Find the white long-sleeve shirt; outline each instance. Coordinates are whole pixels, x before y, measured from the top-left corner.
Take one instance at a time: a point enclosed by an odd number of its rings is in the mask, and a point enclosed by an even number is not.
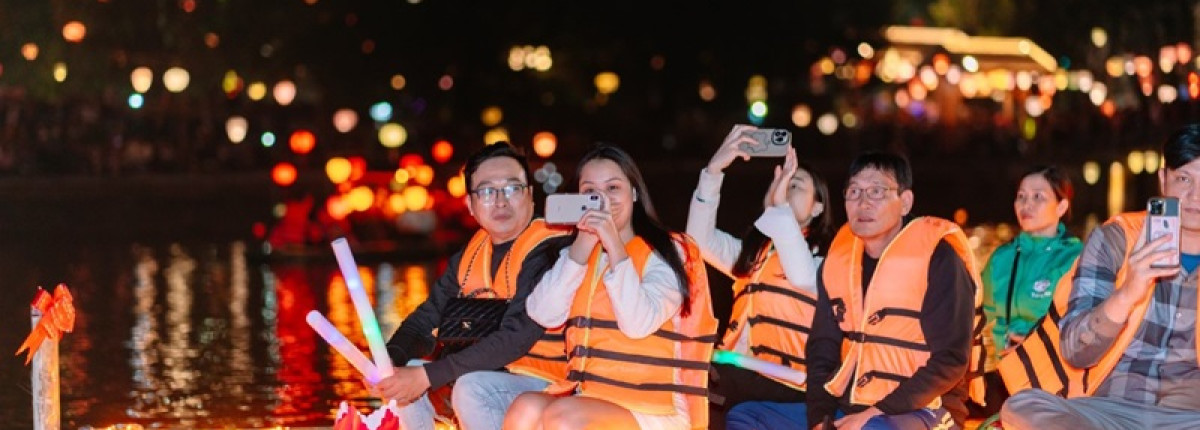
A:
[[[705,168],[700,171],[700,177],[690,205],[686,231],[699,245],[704,261],[732,278],[731,270],[742,247],[741,240],[715,227],[720,198],[720,190],[724,177],[723,173],[712,174]],[[814,256],[790,207],[785,204],[767,208],[755,223],[755,227],[771,240],[775,248],[785,275],[793,287],[806,292],[816,294],[816,277],[820,259]]]
[[[683,302],[679,278],[666,262],[656,253],[649,255],[640,278],[630,257],[609,268],[607,253],[601,253],[596,266],[604,268],[603,279],[620,331],[629,338],[638,339],[646,337],[658,330],[670,318],[677,327],[680,323],[679,311]],[[557,262],[544,276],[527,299],[526,309],[532,319],[547,328],[560,327],[567,321],[575,295],[590,275],[587,266],[575,262],[567,255],[569,247],[561,250]],[[688,404],[682,393],[673,393],[672,397],[677,419],[687,422]],[[680,383],[679,368],[673,369],[673,382]],[[633,411],[640,424],[646,414]],[[680,358],[681,346],[676,341],[675,356]],[[676,245],[676,251],[682,254],[682,248]]]
[[[607,253],[601,253],[597,266],[604,268],[603,279],[620,330],[625,336],[635,339],[643,338],[655,332],[668,320],[678,314],[683,302],[679,279],[676,274],[657,253],[652,253],[646,262],[640,277],[630,257],[609,268]],[[527,311],[532,319],[545,327],[558,327],[563,325],[569,317],[571,305],[578,290],[590,274],[586,265],[574,262],[567,254],[569,248],[564,248],[555,264],[544,276],[527,300]]]

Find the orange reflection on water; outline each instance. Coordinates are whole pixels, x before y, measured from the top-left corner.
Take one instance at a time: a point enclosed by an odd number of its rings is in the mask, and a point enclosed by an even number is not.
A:
[[[285,424],[310,421],[326,415],[317,405],[318,399],[317,393],[322,381],[315,365],[316,334],[306,322],[306,314],[315,307],[315,301],[303,267],[299,266],[278,267],[275,272],[277,303],[278,308],[275,334],[279,343],[278,355],[279,367],[276,376],[280,385],[276,388],[277,402],[272,414],[278,423]]]

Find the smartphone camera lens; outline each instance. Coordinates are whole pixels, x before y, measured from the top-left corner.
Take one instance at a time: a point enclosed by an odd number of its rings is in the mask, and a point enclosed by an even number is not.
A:
[[[1150,210],[1152,214],[1159,215],[1163,214],[1163,209],[1164,205],[1162,201],[1152,201]]]

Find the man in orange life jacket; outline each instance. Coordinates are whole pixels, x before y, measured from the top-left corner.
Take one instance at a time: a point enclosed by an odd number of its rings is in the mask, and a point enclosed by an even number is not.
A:
[[[830,428],[829,423],[840,429],[913,429],[956,428],[965,416],[966,374],[973,337],[974,313],[978,284],[968,242],[958,226],[941,218],[923,217],[906,220],[914,202],[911,168],[904,157],[887,153],[866,153],[853,160],[844,194],[848,222],[837,234],[818,275],[818,299],[806,352],[809,374],[807,403],[747,403],[734,408],[728,421],[759,422],[752,428]]]
[[[425,392],[455,382],[451,404],[461,425],[468,430],[500,429],[508,406],[521,392],[542,390],[557,376],[565,373],[566,358],[561,333],[549,333],[526,315],[525,299],[557,258],[558,250],[568,244],[565,230],[557,231],[547,229],[541,219],[533,219],[534,203],[527,159],[507,143],[501,142],[486,146],[468,159],[464,168],[465,181],[469,185],[468,208],[482,228],[464,248],[450,257],[446,270],[430,290],[428,298],[408,316],[387,343],[389,354],[396,366],[394,375],[379,382],[371,391],[384,398],[395,399],[401,406],[402,429],[434,429],[434,409]],[[419,359],[430,355],[436,343],[432,332],[440,323],[450,298],[467,296],[510,299],[499,328],[475,344],[427,363]]]
[[[1080,378],[1071,378],[1066,399],[1036,388],[1021,391],[1005,402],[1000,415],[1004,428],[1027,429],[1117,429],[1150,428],[1158,430],[1184,429],[1200,427],[1200,368],[1196,335],[1198,265],[1200,261],[1200,124],[1192,124],[1174,133],[1163,145],[1164,168],[1158,171],[1162,195],[1179,198],[1181,267],[1159,268],[1150,266],[1171,253],[1160,248],[1175,238],[1161,237],[1147,244],[1143,230],[1146,212],[1122,213],[1090,233],[1073,278],[1066,312],[1058,323],[1061,353],[1069,368],[1082,370]]]

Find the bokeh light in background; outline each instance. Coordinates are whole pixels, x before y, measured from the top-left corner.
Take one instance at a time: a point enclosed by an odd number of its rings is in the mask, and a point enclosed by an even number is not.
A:
[[[382,123],[390,120],[393,114],[393,109],[392,105],[386,102],[379,102],[372,105],[368,110],[369,115],[375,122]]]
[[[252,82],[247,88],[246,94],[251,100],[256,101],[260,101],[265,97],[267,90],[265,83],[261,82]]]
[[[415,211],[424,209],[429,201],[429,194],[427,189],[422,186],[409,186],[404,189],[402,193],[406,204],[406,209],[410,211]]]
[[[454,147],[449,141],[443,140],[438,140],[433,145],[431,149],[431,154],[434,161],[438,163],[444,163],[450,160],[454,153]]]
[[[78,21],[70,21],[63,26],[62,35],[67,42],[78,43],[82,41],[86,35],[87,30],[85,25]]]
[[[608,95],[614,93],[619,89],[620,79],[616,73],[610,71],[606,71],[597,74],[593,80],[594,85],[598,93],[604,95]]]
[[[333,157],[326,162],[325,171],[327,176],[333,184],[340,184],[348,180],[351,175],[351,165],[350,161],[342,157]]]
[[[466,192],[465,178],[462,173],[451,178],[447,182],[447,191],[452,197],[459,198],[465,196]]]
[[[391,77],[390,81],[390,85],[393,89],[398,91],[403,89],[406,85],[406,78],[402,75],[398,74]]]
[[[171,67],[164,72],[162,79],[164,87],[169,91],[175,93],[179,93],[185,90],[189,86],[190,80],[190,75],[188,71],[179,67]]]
[[[1141,174],[1145,167],[1145,154],[1141,151],[1133,151],[1128,154],[1126,163],[1131,174]]]
[[[500,127],[496,127],[487,131],[484,136],[484,140],[485,146],[503,141],[508,142],[510,141],[507,129]]]
[[[433,181],[435,173],[432,167],[428,165],[421,165],[415,167],[415,174],[412,179],[418,184],[424,186],[429,186]]]
[[[277,82],[272,91],[272,95],[278,104],[282,106],[287,106],[291,104],[296,97],[297,91],[295,84],[291,81],[287,80]]]
[[[533,140],[533,149],[536,155],[542,158],[550,158],[555,152],[557,148],[557,137],[552,132],[544,131],[534,135]]]
[[[1094,161],[1086,161],[1082,167],[1082,174],[1085,181],[1088,185],[1094,185],[1098,182],[1100,175],[1100,168],[1098,163]]]
[[[289,139],[289,148],[296,154],[302,155],[310,153],[316,144],[316,137],[311,131],[305,130],[297,130],[292,133]]]
[[[68,72],[67,65],[62,62],[56,62],[53,67],[53,71],[52,73],[53,77],[56,82],[63,82],[67,77]]]
[[[246,118],[239,116],[233,116],[226,120],[225,128],[227,136],[232,143],[237,144],[242,142],[245,138],[247,134],[249,125]]]
[[[374,201],[374,194],[371,188],[367,186],[359,186],[354,188],[348,193],[346,197],[350,207],[355,211],[364,211],[370,208]]]
[[[493,127],[499,124],[503,119],[503,112],[501,108],[496,106],[488,106],[482,110],[480,117],[482,124],[489,127]]]
[[[354,155],[347,158],[351,166],[349,178],[350,181],[357,181],[363,178],[367,171],[367,166],[366,159],[362,156],[358,155]]]
[[[265,131],[260,137],[260,142],[262,146],[268,148],[273,146],[276,142],[276,137],[274,133],[269,131]]]
[[[128,96],[127,102],[130,107],[135,110],[139,109],[143,107],[144,101],[144,97],[140,93],[135,93]]]
[[[810,107],[805,104],[798,104],[793,109],[791,118],[793,123],[796,127],[803,128],[807,127],[811,123],[812,117],[812,112]]]
[[[336,111],[333,116],[332,122],[336,130],[342,133],[348,133],[358,124],[358,114],[352,109],[344,108]]]
[[[1162,157],[1156,150],[1145,150],[1144,154],[1145,172],[1151,174],[1156,173],[1159,168],[1163,166]]]
[[[293,164],[286,162],[280,162],[275,165],[271,172],[271,178],[276,185],[287,187],[295,183],[298,173],[296,168]]]
[[[154,79],[153,71],[147,67],[138,67],[133,70],[130,76],[131,84],[134,90],[139,93],[146,93],[150,88]]]
[[[32,61],[36,60],[39,54],[39,48],[37,44],[33,43],[27,43],[21,46],[21,53],[22,57],[28,61]]]
[[[378,133],[378,138],[382,146],[389,148],[395,148],[399,147],[405,143],[407,139],[407,132],[404,127],[396,123],[387,123],[381,127]]]

